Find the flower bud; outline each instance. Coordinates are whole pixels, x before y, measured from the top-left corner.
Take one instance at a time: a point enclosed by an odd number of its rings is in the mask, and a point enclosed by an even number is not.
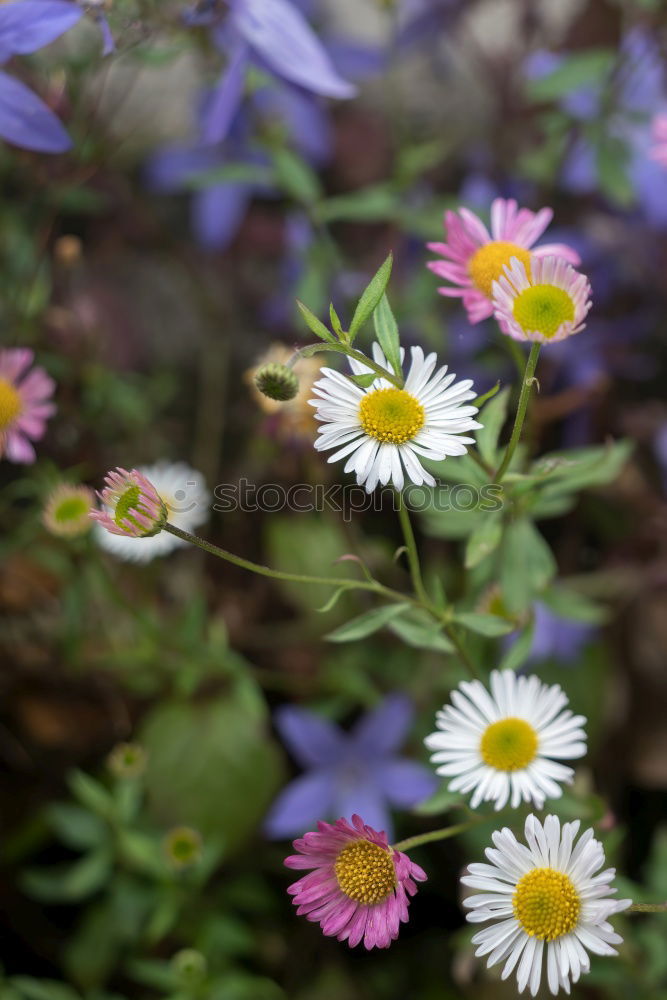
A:
[[[114,777],[121,779],[135,778],[141,776],[145,770],[147,755],[145,750],[137,743],[122,742],[114,747],[107,758],[107,766]]]
[[[172,868],[177,869],[183,869],[198,863],[201,858],[202,848],[202,838],[198,831],[192,828],[182,826],[171,829],[167,834],[164,840],[163,845],[166,856]]]
[[[299,389],[299,381],[293,370],[287,366],[279,363],[270,363],[258,369],[254,380],[258,390],[264,395],[273,400],[284,402],[295,398]]]

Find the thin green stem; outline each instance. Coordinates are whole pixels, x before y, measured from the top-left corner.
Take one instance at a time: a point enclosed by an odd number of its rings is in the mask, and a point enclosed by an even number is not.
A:
[[[667,912],[667,902],[650,904],[644,903],[634,903],[627,909],[626,913],[658,913]]]
[[[404,380],[375,362],[362,353],[353,348],[348,344],[323,342],[309,345],[296,351],[289,363],[293,365],[298,357],[310,357],[317,353],[330,351],[344,355],[360,362],[378,376],[389,381],[398,388],[403,388]]]
[[[417,835],[411,837],[392,845],[394,850],[401,851],[406,851],[424,844],[447,839],[467,831],[475,826],[492,818],[488,816],[478,816],[473,819],[459,824]]]
[[[524,372],[520,395],[513,430],[504,457],[494,477],[494,483],[500,483],[510,464],[520,440],[532,388],[536,380],[534,376],[540,352],[541,344],[534,343],[531,348]]]
[[[321,577],[285,572],[252,562],[234,554],[218,546],[181,529],[172,524],[166,523],[163,529],[187,542],[196,546],[210,554],[256,574],[278,580],[307,584],[317,584],[371,591],[401,602],[410,601],[408,596],[388,588],[376,581],[364,581],[330,577]]]
[[[420,561],[415,538],[408,511],[403,501],[402,495],[397,490],[398,512],[406,548],[411,577],[415,592],[420,601],[428,607],[432,606],[423,582]]]

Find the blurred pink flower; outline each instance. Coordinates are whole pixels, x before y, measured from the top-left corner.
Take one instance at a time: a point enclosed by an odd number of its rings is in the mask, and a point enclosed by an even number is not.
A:
[[[531,249],[547,228],[553,218],[553,211],[546,207],[536,213],[524,208],[519,209],[516,200],[496,198],[491,205],[491,233],[474,213],[462,206],[457,212],[449,211],[445,213],[446,243],[435,242],[427,244],[428,249],[448,259],[443,261],[430,261],[427,265],[435,274],[453,283],[454,287],[448,285],[438,288],[439,293],[445,296],[462,298],[471,323],[479,323],[493,314],[492,294],[494,281],[498,280],[513,256],[529,267]],[[544,244],[531,250],[537,257],[554,256],[560,257],[577,266],[580,262],[579,254],[565,244]]]
[[[32,463],[37,456],[29,439],[38,440],[43,436],[48,418],[55,412],[55,406],[50,400],[56,385],[41,367],[28,371],[35,357],[33,351],[26,348],[0,350],[0,457],[4,456],[15,463]]]
[[[426,873],[405,854],[390,847],[385,833],[376,831],[355,814],[350,825],[343,817],[333,824],[319,821],[317,832],[309,832],[293,843],[298,853],[285,859],[285,866],[294,869],[315,869],[289,887],[298,914],[313,922],[319,922],[325,936],[334,936],[354,947],[363,940],[366,949],[387,948],[398,936],[400,923],[408,920],[409,898],[417,893],[417,883],[426,880]]]
[[[665,167],[667,167],[667,114],[657,114],[653,120],[652,125],[652,138],[656,144],[650,149],[650,157]]]

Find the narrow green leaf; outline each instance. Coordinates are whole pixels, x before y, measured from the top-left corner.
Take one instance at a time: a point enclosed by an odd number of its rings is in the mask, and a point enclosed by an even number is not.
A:
[[[273,159],[278,181],[286,193],[296,201],[310,205],[315,204],[322,197],[322,188],[318,177],[314,170],[302,159],[293,152],[284,147],[273,152]]]
[[[540,594],[540,601],[546,605],[558,616],[562,618],[593,625],[602,624],[609,619],[610,610],[602,605],[595,602],[580,592],[562,585],[558,585]]]
[[[393,218],[400,205],[397,194],[388,187],[379,185],[348,194],[329,198],[319,203],[316,210],[318,218],[324,222],[331,222],[340,220],[353,221],[372,221],[389,219]]]
[[[326,637],[330,642],[348,642],[363,638],[377,632],[403,611],[410,606],[405,603],[393,604],[373,609],[353,619],[329,633]]]
[[[297,299],[296,303],[299,310],[307,325],[312,332],[321,339],[327,342],[334,343],[336,342],[335,338],[327,328],[309,308],[304,303]]]
[[[500,616],[487,613],[463,612],[454,615],[454,621],[458,622],[471,631],[489,637],[495,637],[508,634],[516,629],[516,625],[504,618]]]
[[[345,593],[348,588],[344,587],[339,587],[325,603],[324,605],[316,609],[319,613],[326,613],[332,609],[336,604],[341,596]]]
[[[574,53],[564,58],[559,67],[547,75],[539,79],[530,80],[527,85],[528,93],[533,99],[541,101],[555,100],[565,96],[579,87],[600,83],[609,72],[614,61],[614,53],[608,49],[589,49],[586,51]]]
[[[390,253],[376,273],[362,294],[357,305],[349,330],[351,343],[363,325],[371,315],[385,292],[391,273],[393,262],[393,255]]]
[[[109,817],[113,811],[113,800],[111,795],[105,787],[87,774],[78,770],[74,770],[68,776],[68,784],[74,796],[86,807],[96,814],[105,818]]]
[[[475,568],[497,549],[502,537],[502,522],[500,518],[490,515],[485,519],[474,529],[467,542],[465,553],[465,568],[470,569]]]
[[[413,648],[431,650],[446,653],[454,652],[454,646],[442,632],[435,622],[431,621],[424,615],[424,621],[413,615],[409,618],[397,618],[390,623],[389,628],[396,635],[407,645]]]
[[[524,631],[511,646],[507,653],[501,660],[497,669],[502,670],[516,670],[524,664],[528,657],[532,646],[534,630],[534,622],[531,622]]]
[[[392,310],[385,292],[381,298],[373,313],[374,324],[378,342],[383,351],[388,362],[396,375],[400,377],[403,375],[400,356],[400,344],[398,327]]]
[[[329,311],[331,324],[332,328],[338,337],[340,340],[343,333],[341,322],[337,313],[332,303],[330,303]]]
[[[357,385],[362,388],[369,388],[378,377],[374,372],[369,374],[365,374],[353,376],[349,378]]]
[[[460,792],[453,792],[449,791],[446,782],[430,797],[418,805],[414,810],[417,814],[429,816],[443,814],[449,811],[450,809],[462,804],[464,800]]]
[[[499,436],[506,419],[510,392],[510,387],[506,387],[489,401],[484,407],[479,416],[479,422],[483,424],[482,428],[477,431],[476,435],[477,447],[482,458],[489,466],[494,466],[498,460],[497,448]]]

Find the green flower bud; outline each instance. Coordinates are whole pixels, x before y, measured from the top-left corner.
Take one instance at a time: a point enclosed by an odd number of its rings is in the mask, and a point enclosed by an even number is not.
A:
[[[107,766],[114,777],[123,779],[140,777],[144,772],[147,758],[146,752],[139,744],[126,742],[114,746],[107,759]]]
[[[179,985],[183,988],[197,986],[205,980],[207,972],[207,960],[202,953],[194,949],[182,949],[171,958],[171,967]]]
[[[273,400],[284,402],[295,398],[299,389],[299,381],[292,369],[285,365],[278,363],[269,363],[258,370],[254,379],[257,389],[264,395]]]
[[[183,826],[174,828],[167,833],[163,844],[166,857],[172,868],[177,869],[183,869],[198,863],[201,858],[202,848],[202,838],[198,831],[192,828]]]

